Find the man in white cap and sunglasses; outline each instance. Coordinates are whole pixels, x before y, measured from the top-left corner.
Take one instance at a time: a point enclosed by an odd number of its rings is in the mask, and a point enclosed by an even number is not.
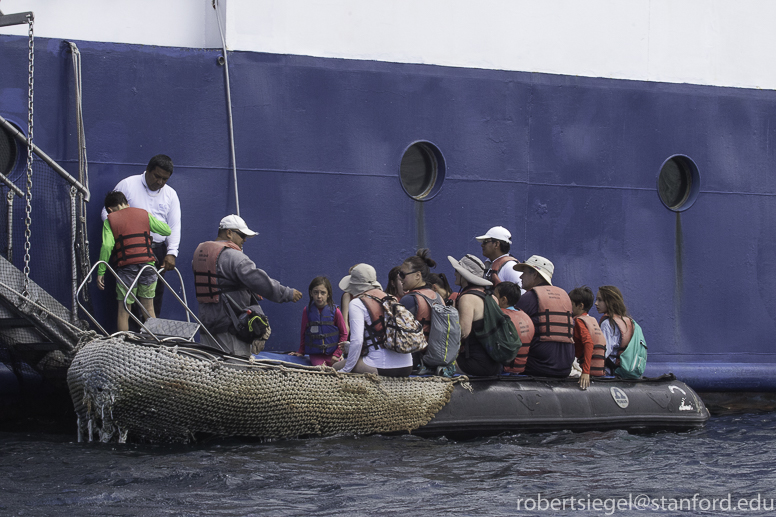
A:
[[[502,226],[496,226],[489,229],[486,234],[474,238],[479,241],[482,248],[482,255],[489,259],[486,264],[487,268],[483,278],[492,282],[494,286],[503,281],[509,281],[515,283],[522,288],[521,274],[513,268],[520,261],[509,254],[512,242],[510,232]]]
[[[249,238],[259,234],[249,229],[242,218],[236,215],[228,215],[221,220],[216,240],[201,243],[195,251],[192,266],[195,278],[196,296],[199,303],[199,318],[219,343],[213,343],[207,333],[201,332],[201,343],[220,348],[233,354],[247,357],[258,350],[251,350],[252,343],[243,341],[229,331],[232,324],[229,308],[238,311],[251,305],[252,293],[277,303],[296,302],[302,298],[302,293],[296,289],[282,285],[256,266],[242,250],[244,242]],[[234,303],[227,308],[227,303]]]
[[[533,320],[535,331],[528,353],[524,374],[533,376],[565,378],[570,374],[575,355],[573,339],[573,330],[574,326],[571,301],[566,291],[551,284],[554,271],[554,264],[542,256],[534,255],[524,262],[514,266],[515,270],[522,272],[523,287],[526,291],[515,307],[524,311]]]

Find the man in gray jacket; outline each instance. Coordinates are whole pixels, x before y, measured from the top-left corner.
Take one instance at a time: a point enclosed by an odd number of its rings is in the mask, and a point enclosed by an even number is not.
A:
[[[246,357],[261,350],[250,350],[253,343],[243,341],[229,331],[232,321],[226,304],[230,303],[226,295],[234,301],[232,307],[239,317],[241,308],[247,308],[251,303],[251,292],[274,302],[280,303],[292,301],[297,303],[302,297],[302,293],[296,289],[282,285],[256,266],[242,251],[243,242],[258,234],[249,229],[243,219],[236,215],[230,215],[223,218],[220,223],[217,240],[200,243],[195,252],[192,266],[194,273],[200,320],[220,343],[213,343],[211,338],[205,332],[201,333],[201,343],[224,349],[236,355]]]

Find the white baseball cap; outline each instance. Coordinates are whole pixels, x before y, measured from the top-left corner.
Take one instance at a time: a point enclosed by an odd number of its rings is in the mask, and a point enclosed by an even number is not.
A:
[[[487,234],[480,236],[474,238],[479,241],[483,241],[489,239],[494,239],[506,242],[511,245],[512,244],[511,237],[511,233],[507,229],[502,226],[495,226],[488,230]]]
[[[258,233],[253,231],[248,228],[244,220],[239,216],[233,214],[225,217],[221,220],[219,225],[219,229],[228,229],[235,230],[249,237],[258,235]]]

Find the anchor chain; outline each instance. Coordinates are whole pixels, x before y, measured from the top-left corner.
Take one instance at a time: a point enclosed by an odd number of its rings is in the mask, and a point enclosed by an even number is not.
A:
[[[28,64],[28,124],[27,147],[27,178],[26,201],[25,235],[24,276],[24,288],[23,293],[26,297],[28,294],[30,267],[29,268],[30,256],[31,218],[32,205],[31,201],[32,195],[32,175],[33,153],[33,108],[34,86],[34,46],[33,17],[31,13],[27,18],[28,20],[28,47],[29,51]]]

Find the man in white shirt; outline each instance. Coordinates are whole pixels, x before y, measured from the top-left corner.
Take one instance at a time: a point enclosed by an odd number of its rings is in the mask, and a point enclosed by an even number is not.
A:
[[[169,156],[159,154],[150,159],[145,171],[141,174],[128,177],[119,182],[114,189],[124,193],[131,207],[140,208],[145,210],[161,221],[166,223],[171,228],[171,234],[167,238],[152,232],[153,242],[152,246],[156,259],[155,268],[164,267],[163,276],[164,272],[175,268],[179,248],[181,232],[181,214],[179,198],[175,190],[166,184],[173,172],[173,162]],[[162,299],[165,288],[163,284],[158,283],[154,299],[154,308],[157,318],[161,312]],[[107,212],[103,208],[102,215],[104,221],[107,217]]]
[[[512,268],[519,263],[519,260],[509,255],[510,248],[512,243],[511,238],[511,233],[505,228],[501,226],[496,226],[489,229],[487,233],[476,238],[481,244],[483,256],[490,260],[486,264],[488,268],[483,277],[492,282],[494,286],[503,281],[509,281],[514,283],[521,287],[521,293],[526,293],[522,288],[521,273]]]

